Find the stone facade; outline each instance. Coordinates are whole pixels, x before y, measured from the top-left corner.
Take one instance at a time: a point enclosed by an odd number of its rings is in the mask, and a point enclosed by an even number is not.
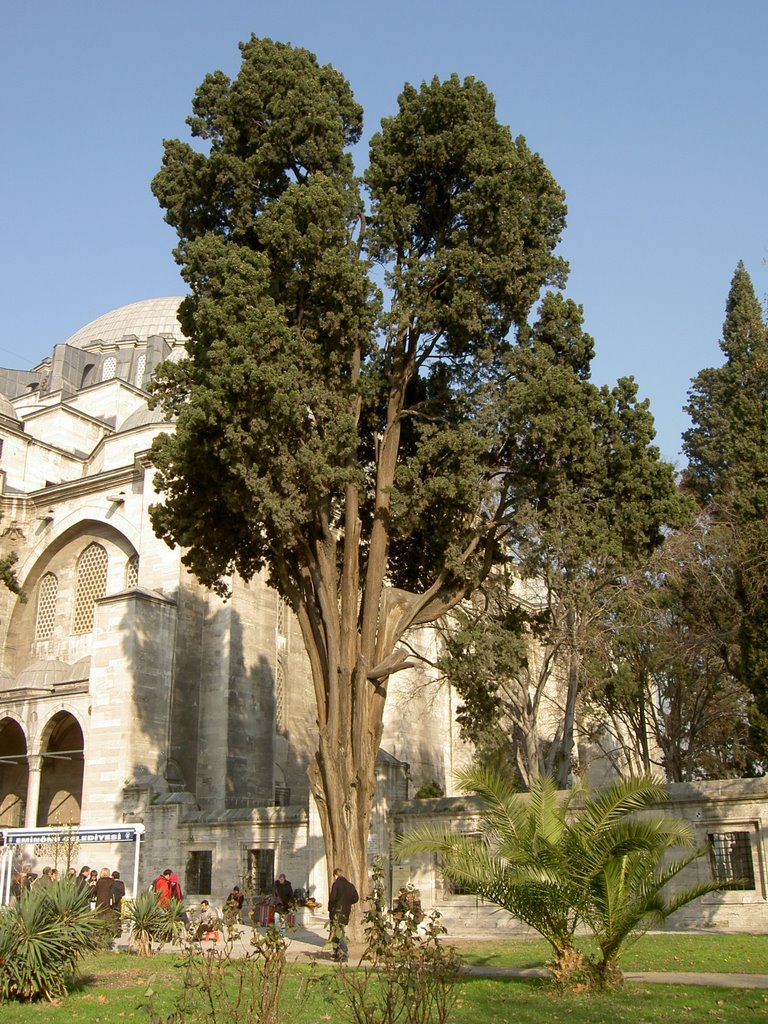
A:
[[[725,880],[739,879],[737,886],[704,896],[671,915],[664,926],[670,930],[711,929],[762,933],[768,931],[768,778],[675,784],[668,786],[669,800],[648,813],[662,812],[684,818],[692,826],[697,846],[705,853],[678,875],[673,884],[684,888],[715,877]],[[441,876],[436,854],[415,856],[409,862],[394,866],[393,883],[399,886],[411,882],[420,890],[424,909],[439,909],[450,933],[465,932],[480,934],[496,931],[506,934],[527,935],[531,931],[510,914],[469,895],[454,894]],[[448,825],[453,831],[471,833],[477,830],[478,802],[474,796],[433,800],[405,800],[393,814],[393,829],[401,835],[421,825]]]
[[[0,827],[141,822],[146,828],[141,857],[141,886],[171,864],[191,892],[221,897],[245,877],[258,888],[275,868],[322,899],[326,886],[321,835],[309,797],[306,767],[315,747],[314,699],[300,631],[285,603],[260,579],[231,581],[232,597],[225,602],[202,587],[183,567],[179,554],[154,537],[147,510],[157,498],[147,452],[154,435],[174,428],[148,408],[145,385],[157,362],[182,356],[184,340],[175,316],[178,296],[133,304],[105,315],[53,348],[52,357],[30,371],[0,370],[0,552],[18,554],[17,575],[29,600],[25,603],[0,587]],[[379,766],[380,794],[371,834],[371,852],[388,849],[387,811],[407,793],[409,763],[414,786],[434,780],[448,790],[452,771],[451,696],[420,671],[417,678],[397,677]],[[133,853],[128,844],[79,850],[78,861],[118,868],[129,879]],[[28,848],[22,856],[39,865],[51,852]]]

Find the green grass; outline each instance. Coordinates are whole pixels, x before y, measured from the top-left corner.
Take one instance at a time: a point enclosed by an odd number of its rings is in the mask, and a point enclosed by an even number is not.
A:
[[[743,990],[702,986],[628,984],[623,991],[606,996],[558,996],[540,981],[467,978],[460,982],[459,999],[450,1024],[536,1024],[565,1021],[575,1024],[651,1024],[684,1021],[694,1024],[706,1020],[747,1024],[768,1020],[768,990]],[[69,997],[56,1004],[4,1004],[0,1009],[1,1024],[124,1024],[149,1024],[150,1016],[142,1007],[150,987],[155,994],[153,1010],[165,1021],[185,980],[177,956],[161,954],[145,960],[132,955],[106,953],[87,959]],[[745,955],[752,959],[751,970],[766,972],[765,936],[714,936],[654,935],[645,937],[635,947],[626,969],[662,970],[675,968],[679,970],[726,970],[725,961],[742,958],[738,964],[732,962],[729,969],[746,971]],[[290,967],[285,996],[286,1022],[293,1024],[320,1024],[331,1019],[335,1024],[346,1024],[344,1015],[328,1001],[328,986],[335,970],[330,964],[319,971],[320,981],[296,997],[302,979],[306,980],[308,967]],[[546,945],[535,940],[503,940],[462,945],[468,962],[513,966],[540,966],[546,958]]]
[[[629,984],[620,992],[605,996],[558,996],[539,982],[510,980],[472,979],[462,983],[462,992],[451,1024],[534,1024],[567,1022],[571,1024],[656,1024],[662,1022],[687,1022],[697,1024],[707,1021],[746,1024],[768,1020],[768,992],[761,990],[732,990],[723,988],[669,985],[643,986]]]
[[[764,935],[738,934],[670,934],[645,935],[628,947],[621,960],[624,971],[679,972],[696,971],[720,973],[768,974],[768,944]],[[467,964],[519,968],[542,967],[551,955],[550,947],[543,939],[503,938],[479,941],[459,940],[454,942]],[[586,952],[595,952],[596,946],[586,938],[580,944]]]

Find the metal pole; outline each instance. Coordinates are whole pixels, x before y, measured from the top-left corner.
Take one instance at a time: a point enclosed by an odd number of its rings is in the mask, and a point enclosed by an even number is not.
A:
[[[138,891],[138,878],[139,868],[140,846],[141,835],[139,829],[136,829],[135,838],[135,850],[134,865],[132,898],[135,899]]]

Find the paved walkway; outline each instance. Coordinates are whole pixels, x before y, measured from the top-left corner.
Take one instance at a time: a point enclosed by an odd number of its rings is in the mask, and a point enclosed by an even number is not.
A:
[[[768,989],[768,974],[709,973],[693,972],[644,972],[624,971],[624,977],[628,981],[646,984],[666,984],[701,985],[734,988]],[[334,967],[326,932],[319,929],[298,928],[288,934],[287,958],[291,962],[307,962],[314,961]],[[545,978],[550,975],[546,969],[534,968],[510,968],[499,966],[468,966],[463,967],[463,973],[469,977],[504,978]],[[244,927],[235,945],[235,952],[244,953],[250,951],[251,927]],[[350,950],[350,963],[357,963],[363,951],[362,946],[351,945]],[[202,944],[204,948],[211,948],[214,943],[207,942]],[[219,939],[219,946],[223,945],[223,939]]]

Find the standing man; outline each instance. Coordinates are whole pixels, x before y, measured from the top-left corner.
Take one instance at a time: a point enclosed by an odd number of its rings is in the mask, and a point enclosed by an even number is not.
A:
[[[280,874],[274,885],[272,897],[275,911],[275,924],[282,935],[285,935],[286,925],[291,903],[293,899],[293,890],[291,884],[286,878],[285,874]]]
[[[345,877],[342,870],[338,867],[333,870],[333,882],[329,898],[330,933],[334,959],[342,963],[348,961],[348,946],[346,938],[345,928],[348,923],[352,906],[358,902],[359,896],[354,884]]]

